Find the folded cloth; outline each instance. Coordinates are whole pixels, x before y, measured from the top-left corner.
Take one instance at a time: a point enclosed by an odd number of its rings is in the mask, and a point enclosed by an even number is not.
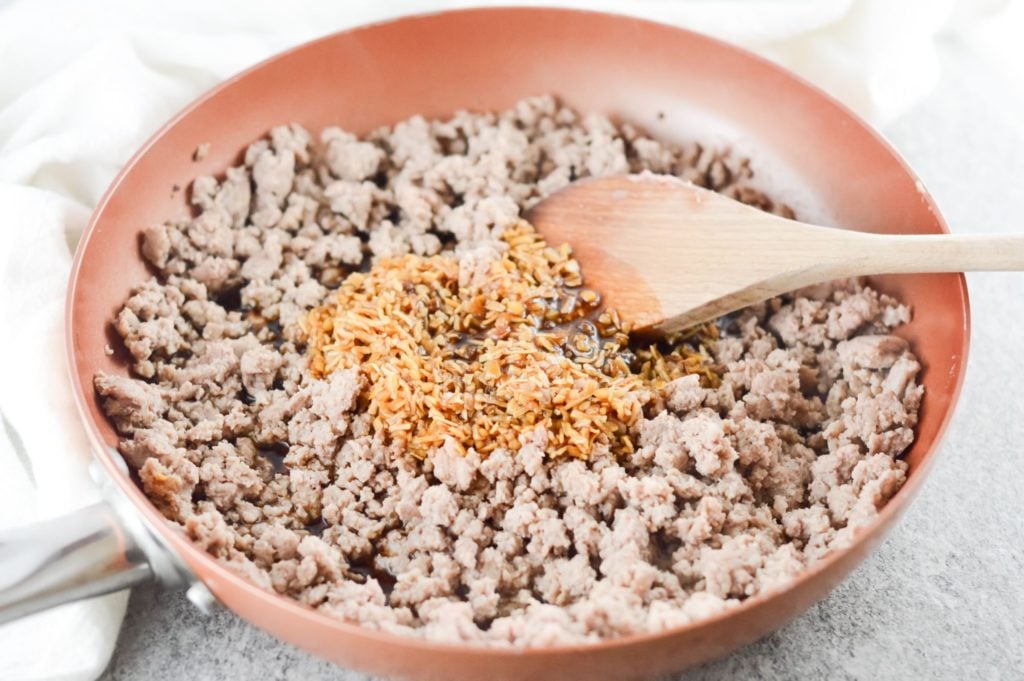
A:
[[[72,252],[90,211],[124,160],[165,120],[202,91],[256,61],[318,35],[403,14],[488,3],[398,0],[369,3],[248,1],[152,3],[108,0],[80,3],[73,0],[0,1],[0,141],[0,318],[8,331],[0,336],[0,529],[72,511],[98,497],[86,471],[88,448],[69,395],[63,349],[63,298]],[[875,122],[890,120],[927,92],[939,73],[931,40],[953,10],[953,0],[786,0],[635,0],[606,1],[557,4],[631,14],[693,28],[751,48],[803,74]],[[108,662],[125,608],[125,593],[62,607],[0,628],[0,670],[11,681],[51,679],[87,680],[99,677]]]

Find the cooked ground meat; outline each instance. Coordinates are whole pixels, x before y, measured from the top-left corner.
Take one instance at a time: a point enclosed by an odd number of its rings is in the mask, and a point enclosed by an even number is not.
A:
[[[470,280],[522,210],[579,177],[646,170],[676,175],[777,213],[789,210],[750,187],[751,167],[726,152],[659,143],[631,126],[577,113],[544,96],[499,113],[462,113],[442,122],[417,117],[360,138],[336,128],[323,131],[318,144],[298,125],[279,127],[247,149],[244,165],[192,183],[195,217],[146,229],[142,251],[158,273],[130,297],[114,323],[133,359],[134,377],[98,374],[94,385],[122,438],[120,448],[151,500],[200,547],[252,582],[334,616],[371,627],[433,639],[515,647],[576,643],[676,626],[707,616],[785,583],[809,564],[848,542],[904,482],[906,465],[898,458],[912,440],[923,389],[914,380],[921,367],[892,329],[910,318],[907,307],[853,280],[806,289],[719,320],[722,337],[711,350],[721,385],[709,388],[695,375],[678,377],[653,396],[632,433],[636,451],[618,458],[599,446],[587,459],[546,460],[547,432],[540,428],[523,435],[518,452],[462,453],[448,442],[419,461],[376,433],[359,400],[365,381],[357,366],[314,379],[308,370],[302,321],[348,273],[386,256],[454,251]]]

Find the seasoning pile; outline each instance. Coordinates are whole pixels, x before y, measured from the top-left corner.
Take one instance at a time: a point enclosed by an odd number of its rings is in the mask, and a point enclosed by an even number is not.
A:
[[[312,311],[307,323],[313,376],[322,377],[340,369],[359,369],[364,377],[363,407],[371,417],[374,432],[420,459],[450,439],[462,456],[472,447],[482,457],[500,448],[518,452],[523,439],[539,427],[549,433],[545,453],[552,458],[567,456],[586,459],[597,444],[617,454],[629,454],[635,449],[629,432],[642,416],[642,404],[648,400],[647,383],[710,370],[706,350],[681,344],[665,357],[653,346],[643,351],[646,382],[632,372],[641,362],[628,347],[629,336],[614,310],[599,311],[600,294],[582,287],[581,271],[568,246],[550,247],[522,220],[500,234],[499,249],[490,250],[472,262],[475,272],[453,255],[409,256],[381,261],[367,273],[351,273],[327,304]]]

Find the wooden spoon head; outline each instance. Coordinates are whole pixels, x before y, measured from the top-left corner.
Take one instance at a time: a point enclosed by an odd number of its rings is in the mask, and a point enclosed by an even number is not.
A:
[[[551,245],[570,244],[582,268],[586,285],[600,292],[607,306],[612,307],[639,332],[667,333],[691,326],[772,296],[822,279],[814,266],[815,255],[792,247],[797,242],[807,245],[808,237],[826,230],[771,215],[674,177],[647,173],[586,179],[572,184],[536,205],[526,217]],[[778,278],[778,272],[792,273],[794,269],[805,276]]]

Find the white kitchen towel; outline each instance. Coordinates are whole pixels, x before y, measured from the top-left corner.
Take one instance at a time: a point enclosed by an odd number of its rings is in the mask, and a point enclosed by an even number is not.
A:
[[[98,497],[86,473],[87,446],[68,394],[63,348],[63,298],[72,252],[90,211],[121,164],[161,123],[211,85],[278,51],[328,32],[399,15],[489,3],[400,0],[372,2],[262,2],[242,0],[162,3],[105,0],[83,3],[72,0],[0,0],[0,322],[0,529],[73,511]],[[754,49],[806,76],[878,124],[890,120],[926,93],[939,74],[932,41],[954,12],[960,27],[980,11],[976,2],[967,11],[950,0],[634,0],[557,4],[631,14],[697,29]],[[102,673],[112,652],[126,603],[125,593],[53,610],[0,628],[0,676],[11,681],[54,679],[74,681],[95,679]],[[990,14],[1005,3],[989,0],[980,7]]]

